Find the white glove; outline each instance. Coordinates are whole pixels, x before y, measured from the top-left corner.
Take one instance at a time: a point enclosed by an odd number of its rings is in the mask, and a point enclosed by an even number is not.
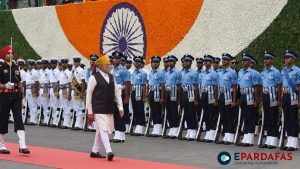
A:
[[[9,82],[5,84],[5,87],[8,89],[13,89],[14,85],[14,83]]]

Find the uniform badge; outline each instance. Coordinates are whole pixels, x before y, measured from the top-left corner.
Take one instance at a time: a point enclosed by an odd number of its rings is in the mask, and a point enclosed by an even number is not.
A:
[[[17,69],[15,72],[16,75],[20,75],[20,73]]]
[[[4,70],[4,73],[8,73],[8,70]]]
[[[273,79],[272,76],[269,76],[269,79]]]

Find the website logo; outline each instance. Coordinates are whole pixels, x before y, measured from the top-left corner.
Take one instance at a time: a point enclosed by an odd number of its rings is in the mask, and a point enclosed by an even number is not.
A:
[[[219,153],[217,157],[218,162],[222,165],[226,165],[230,163],[231,159],[231,155],[227,152],[225,151],[223,151]]]

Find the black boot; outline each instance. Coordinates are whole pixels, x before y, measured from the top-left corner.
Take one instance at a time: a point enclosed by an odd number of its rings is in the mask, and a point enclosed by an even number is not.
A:
[[[91,152],[90,155],[91,158],[105,158],[107,157],[98,152],[97,153]]]
[[[114,156],[115,155],[111,152],[110,151],[107,155],[107,157],[108,161],[112,161]]]
[[[0,149],[0,154],[10,154],[10,151],[6,149],[2,149],[1,151]]]
[[[19,153],[26,154],[30,154],[30,152],[27,148],[23,149],[19,148]]]

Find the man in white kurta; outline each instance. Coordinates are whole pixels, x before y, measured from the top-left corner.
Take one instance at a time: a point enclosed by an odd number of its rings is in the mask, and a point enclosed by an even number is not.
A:
[[[109,140],[109,136],[114,130],[114,124],[113,115],[114,111],[109,112],[105,112],[106,110],[97,110],[102,112],[101,114],[98,112],[94,112],[93,107],[98,105],[93,105],[93,101],[101,98],[93,98],[93,96],[97,91],[95,90],[101,86],[105,86],[106,83],[107,88],[112,87],[108,85],[113,85],[114,92],[109,96],[114,95],[115,97],[115,101],[119,110],[121,118],[124,114],[123,107],[121,96],[121,86],[115,83],[113,77],[109,72],[111,69],[111,65],[108,57],[105,55],[98,59],[95,63],[99,67],[99,72],[94,71],[94,74],[90,78],[88,82],[87,94],[86,99],[86,107],[88,111],[88,120],[90,124],[95,118],[96,127],[96,131],[94,144],[91,152],[90,157],[95,158],[101,158],[105,157],[99,153],[100,144],[102,142],[106,151],[108,160],[112,160],[114,156],[110,144]],[[98,85],[97,82],[103,83]],[[116,104],[111,104],[114,106]],[[103,82],[104,79],[106,82]],[[109,107],[107,110],[110,110]],[[113,84],[112,83],[113,80]]]

